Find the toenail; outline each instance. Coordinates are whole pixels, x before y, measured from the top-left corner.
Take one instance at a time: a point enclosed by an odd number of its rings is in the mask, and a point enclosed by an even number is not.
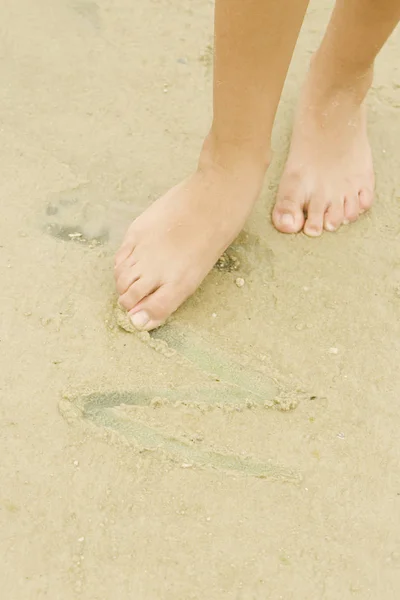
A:
[[[331,223],[327,223],[326,222],[325,229],[330,232],[334,232],[336,229],[336,227]]]
[[[315,227],[305,227],[304,230],[304,232],[307,236],[312,237],[317,237],[321,235],[322,234],[322,230],[318,229]]]
[[[347,225],[351,222],[349,220],[345,218],[344,220],[343,218],[343,225]]]
[[[140,311],[131,315],[130,316],[131,321],[134,327],[139,330],[143,329],[148,323],[150,321],[150,317],[146,311]]]
[[[290,213],[286,213],[282,215],[281,214],[280,221],[281,225],[291,227],[293,227],[295,222],[294,219],[293,215],[289,214]]]

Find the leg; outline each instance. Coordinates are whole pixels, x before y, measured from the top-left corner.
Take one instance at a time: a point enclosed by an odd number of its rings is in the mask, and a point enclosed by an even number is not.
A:
[[[372,81],[372,74],[375,57],[400,19],[400,0],[337,0],[327,31],[320,47],[313,58],[308,76],[302,92],[295,122],[290,151],[278,193],[277,201],[273,213],[273,222],[278,230],[288,233],[299,232],[304,226],[304,233],[311,236],[319,236],[323,230],[334,231],[343,224],[356,220],[359,215],[370,207],[373,199],[374,179],[372,160],[366,129],[366,116],[363,101]]]
[[[134,325],[141,330],[149,330],[160,325],[193,293],[221,255],[241,230],[259,193],[269,159],[271,129],[289,64],[306,8],[307,0],[216,0],[215,21],[214,110],[213,125],[202,149],[197,172],[159,199],[133,222],[116,257],[115,275],[120,304],[129,311]]]

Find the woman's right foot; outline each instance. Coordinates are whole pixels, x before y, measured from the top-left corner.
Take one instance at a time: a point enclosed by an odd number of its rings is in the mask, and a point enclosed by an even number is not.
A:
[[[252,151],[245,145],[224,151],[216,150],[208,139],[202,153],[198,170],[190,177],[160,198],[132,223],[116,256],[115,275],[120,305],[128,311],[135,328],[147,331],[159,326],[193,293],[226,249],[240,232],[259,194],[269,157]]]
[[[284,233],[295,233],[301,231],[310,236],[319,236],[324,231],[336,231],[341,225],[355,220],[371,206],[373,200],[374,182],[373,164],[366,126],[366,112],[363,101],[372,81],[372,71],[354,76],[351,81],[334,82],[327,69],[320,65],[317,57],[312,63],[308,76],[302,91],[293,131],[289,155],[280,184],[272,217],[275,228]]]

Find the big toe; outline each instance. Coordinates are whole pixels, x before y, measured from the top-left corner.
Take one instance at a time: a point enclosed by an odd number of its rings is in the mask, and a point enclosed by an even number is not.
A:
[[[283,233],[297,233],[303,228],[304,222],[304,215],[303,210],[304,202],[299,196],[284,192],[278,192],[278,196],[272,215],[272,220],[274,225],[277,230]]]
[[[165,323],[169,316],[174,313],[177,309],[189,296],[191,291],[182,289],[178,286],[173,284],[165,284],[157,289],[151,294],[145,298],[129,312],[130,319],[135,328],[141,331],[149,331],[158,327]]]

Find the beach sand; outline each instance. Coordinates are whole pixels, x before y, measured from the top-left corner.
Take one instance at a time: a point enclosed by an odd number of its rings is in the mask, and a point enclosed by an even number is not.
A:
[[[196,0],[105,0],[100,3],[81,0],[2,0],[0,115],[1,134],[0,305],[0,455],[0,583],[3,598],[15,600],[205,600],[295,600],[398,599],[400,582],[400,178],[398,141],[400,137],[400,31],[396,30],[377,61],[375,82],[368,98],[370,131],[377,176],[376,204],[359,222],[319,239],[279,234],[271,225],[270,214],[288,146],[294,107],[311,54],[321,38],[333,2],[311,2],[285,87],[273,137],[274,160],[259,201],[243,233],[198,290],[165,327],[150,336],[133,334],[115,307],[113,255],[130,220],[161,193],[192,171],[211,116],[212,2]]]

